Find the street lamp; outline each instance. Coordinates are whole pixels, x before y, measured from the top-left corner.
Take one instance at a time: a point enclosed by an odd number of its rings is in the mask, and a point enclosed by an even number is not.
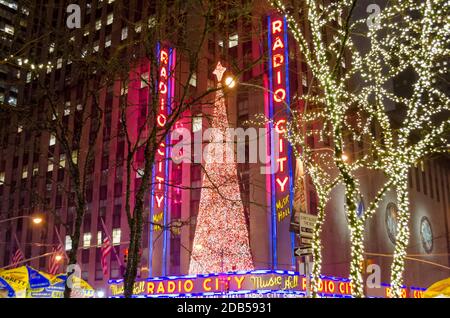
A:
[[[228,76],[225,80],[225,85],[229,88],[234,88],[236,84],[236,82],[234,78],[230,76]]]
[[[38,216],[34,217],[33,216],[32,220],[34,224],[38,225],[42,223],[43,222],[43,218]]]
[[[2,220],[0,220],[0,224],[3,223],[19,219],[25,219],[23,218],[31,219],[33,224],[39,225],[40,224],[43,222],[43,218],[37,215],[33,216],[19,216],[6,219]]]

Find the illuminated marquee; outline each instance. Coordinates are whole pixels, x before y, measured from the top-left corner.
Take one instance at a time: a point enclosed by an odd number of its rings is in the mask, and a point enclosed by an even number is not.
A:
[[[288,271],[256,270],[254,271],[241,272],[222,274],[213,274],[194,276],[176,276],[156,278],[152,278],[145,280],[137,281],[134,286],[134,295],[138,297],[205,297],[213,295],[234,294],[253,294],[282,293],[294,295],[301,297],[306,295],[307,285],[306,277],[296,272]],[[348,279],[342,279],[334,277],[323,277],[319,284],[319,294],[323,297],[351,297],[351,284]],[[111,297],[123,297],[123,280],[118,281],[109,281],[110,287],[109,293]],[[403,288],[403,298],[422,298],[424,289],[422,288]],[[368,291],[369,297],[377,297],[388,298],[390,294],[390,288],[388,284],[380,287],[378,292],[371,294]]]
[[[294,237],[289,231],[289,225],[293,202],[293,172],[291,156],[291,147],[284,136],[290,108],[289,78],[287,28],[285,18],[276,14],[268,17],[268,41],[269,61],[268,106],[266,110],[266,116],[271,119],[269,144],[272,172],[269,176],[270,191],[269,196],[272,217],[271,226],[272,258],[273,265],[276,269],[278,263],[289,264],[295,262],[292,253],[294,241]],[[281,137],[277,139],[274,131]],[[290,241],[290,245],[285,243]]]
[[[161,231],[163,225],[168,224],[169,205],[167,201],[168,195],[168,187],[167,182],[169,174],[169,161],[167,160],[169,155],[169,133],[167,137],[160,143],[155,156],[155,165],[153,169],[153,177],[152,194],[150,210],[151,222],[156,223],[150,231],[149,254],[149,271],[151,275],[153,269],[158,273],[165,275],[168,244],[168,232],[165,231],[161,241],[155,232]],[[158,90],[158,111],[156,115],[156,124],[159,131],[163,131],[169,119],[171,111],[171,99],[173,95],[173,66],[175,59],[175,53],[173,49],[165,46],[158,46],[159,67]]]

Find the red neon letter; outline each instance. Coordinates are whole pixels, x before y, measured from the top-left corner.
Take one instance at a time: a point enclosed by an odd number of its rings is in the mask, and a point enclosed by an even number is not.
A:
[[[285,181],[281,181],[278,177],[277,179],[278,180],[276,180],[278,184],[280,187],[281,192],[284,192],[285,190],[285,186],[288,180],[288,179],[287,175],[284,180]]]
[[[282,28],[283,22],[281,20],[277,20],[272,23],[272,34],[276,34],[278,32],[282,32]]]
[[[281,66],[284,62],[284,56],[281,54],[275,54],[273,57],[273,66],[274,68],[277,67]]]
[[[161,189],[162,187],[162,183],[164,180],[164,178],[162,177],[156,176],[155,178],[158,182],[158,189]]]
[[[160,76],[162,79],[163,77],[167,79],[167,71],[165,67],[162,67],[161,69]]]
[[[160,94],[166,94],[167,92],[167,86],[164,82],[160,82],[159,85]]]
[[[165,148],[165,143],[161,143],[160,146],[161,147],[157,150],[159,155],[164,156],[164,152],[161,150]]]
[[[160,196],[156,195],[157,205],[159,209],[161,207],[162,199],[163,201],[163,196],[159,197]]]
[[[285,157],[277,159],[278,160],[276,161],[280,163],[280,172],[283,172],[284,170],[284,163],[287,159],[287,157]]]
[[[279,88],[279,89],[275,91],[274,98],[275,102],[281,102],[285,100],[286,96],[286,92],[283,88]]]
[[[166,116],[163,114],[159,114],[161,115],[158,115],[157,121],[159,126],[162,127],[166,124],[167,120]]]
[[[273,46],[272,51],[274,51],[279,48],[284,48],[284,45],[282,40],[280,39],[282,38],[277,37],[275,41]]]
[[[282,134],[285,132],[284,123],[285,125],[286,121],[285,119],[280,119],[275,125],[275,131],[276,129],[277,133]]]
[[[168,55],[167,51],[163,50],[162,49],[160,56],[160,62],[164,64],[167,64],[168,62]]]

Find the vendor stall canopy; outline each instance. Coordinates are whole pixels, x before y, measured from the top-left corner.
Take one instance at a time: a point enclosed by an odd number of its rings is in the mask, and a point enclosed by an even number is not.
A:
[[[65,286],[67,275],[54,275],[37,270],[29,266],[23,266],[17,268],[6,270],[0,270],[0,298],[63,298]],[[77,277],[72,277],[73,283],[72,297],[85,298],[93,298],[95,294],[94,289],[85,281]]]

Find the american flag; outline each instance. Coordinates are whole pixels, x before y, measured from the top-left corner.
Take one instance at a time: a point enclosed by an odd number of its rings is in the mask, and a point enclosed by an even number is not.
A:
[[[101,263],[104,276],[107,276],[108,271],[107,256],[111,253],[112,249],[112,246],[110,240],[108,236],[106,236],[103,241],[103,243],[101,249],[102,254],[101,257]]]
[[[12,257],[11,262],[13,268],[17,267],[20,263],[24,261],[24,256],[20,248],[18,248],[15,253],[14,253]]]
[[[56,275],[59,269],[60,265],[56,258],[59,254],[61,256],[63,253],[63,249],[62,245],[58,245],[57,247],[53,247],[52,254],[50,258],[49,267],[49,273],[55,275]]]

